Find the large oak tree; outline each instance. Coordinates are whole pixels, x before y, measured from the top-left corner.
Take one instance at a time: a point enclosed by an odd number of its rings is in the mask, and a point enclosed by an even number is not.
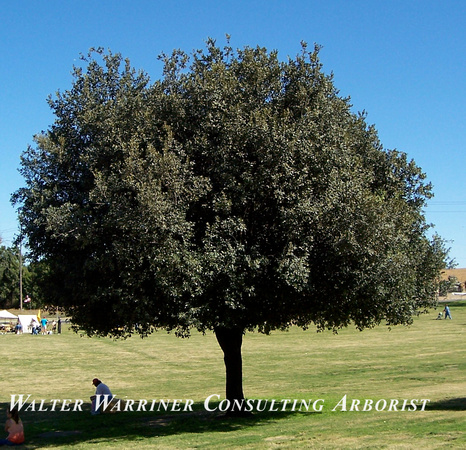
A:
[[[48,293],[51,303],[64,307],[73,318],[73,322],[91,335],[146,335],[161,327],[186,336],[191,328],[214,331],[225,356],[227,399],[242,399],[241,343],[245,330],[264,332],[296,326],[335,330],[353,323],[359,330],[383,322],[391,325],[411,323],[413,315],[436,302],[439,272],[445,261],[445,249],[440,238],[430,239],[422,209],[432,190],[420,168],[403,153],[384,149],[373,126],[367,125],[365,115],[352,112],[349,99],[341,97],[318,59],[318,46],[309,52],[304,43],[298,56],[281,61],[277,52],[258,47],[234,50],[228,44],[222,49],[211,39],[204,48],[189,55],[179,50],[160,57],[165,65],[162,78],[152,83],[146,73],[136,71],[118,54],[92,50],[74,70],[73,87],[48,99],[56,119],[49,129],[35,137],[35,143],[23,155],[21,169],[26,185],[14,195],[32,258],[46,261],[50,267]]]

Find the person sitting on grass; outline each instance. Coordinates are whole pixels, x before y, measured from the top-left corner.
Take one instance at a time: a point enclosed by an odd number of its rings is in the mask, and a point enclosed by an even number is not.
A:
[[[91,415],[95,415],[100,413],[100,405],[96,409],[96,404],[97,396],[100,395],[100,402],[102,402],[102,397],[104,397],[107,401],[111,401],[113,396],[108,386],[101,382],[98,378],[94,378],[92,383],[96,388],[95,395],[91,396],[90,398],[92,402],[91,407]]]
[[[19,417],[17,409],[15,408],[11,410],[8,407],[7,412],[7,419],[5,425],[5,431],[9,433],[6,439],[0,439],[0,446],[4,445],[7,446],[13,446],[23,444],[25,439],[24,436],[24,430],[22,422]]]

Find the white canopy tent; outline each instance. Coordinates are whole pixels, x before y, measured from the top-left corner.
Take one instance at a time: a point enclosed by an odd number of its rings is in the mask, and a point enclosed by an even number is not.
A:
[[[32,331],[32,325],[39,326],[40,326],[37,316],[38,315],[18,315],[18,318],[22,326],[23,332],[27,333],[31,333]]]
[[[1,310],[0,313],[0,319],[4,319],[11,320],[18,319],[18,316],[15,315],[6,310]]]
[[[12,322],[13,320],[17,320],[18,318],[17,316],[13,314],[6,310],[1,310],[0,313],[0,330],[1,334],[11,331],[14,326]]]

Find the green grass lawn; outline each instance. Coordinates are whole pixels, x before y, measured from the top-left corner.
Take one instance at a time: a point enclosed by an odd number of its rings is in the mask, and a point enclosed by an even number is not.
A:
[[[390,331],[384,326],[361,332],[351,329],[342,330],[338,335],[295,329],[266,336],[255,333],[246,333],[243,346],[244,389],[246,397],[263,405],[275,398],[277,406],[284,399],[291,399],[286,410],[257,412],[248,418],[225,419],[217,412],[207,412],[203,403],[209,395],[219,394],[223,400],[225,378],[222,353],[214,336],[195,333],[189,340],[159,332],[143,340],[137,337],[118,341],[109,339],[80,337],[64,327],[62,335],[1,335],[0,410],[5,411],[12,395],[30,395],[27,410],[20,413],[26,428],[26,448],[155,448],[166,449],[211,448],[221,449],[242,448],[262,449],[313,448],[339,449],[346,448],[466,448],[466,353],[465,349],[466,301],[450,303],[453,320],[435,320],[439,310],[420,316],[411,327],[395,327]],[[89,396],[95,393],[91,381],[96,376],[103,380],[118,398],[138,400],[181,400],[181,411],[137,411],[91,416]],[[291,408],[294,399],[315,402],[317,411]],[[71,411],[60,411],[63,399],[71,399]],[[193,411],[182,411],[186,399],[193,400]],[[72,411],[76,399],[85,401],[81,411]],[[372,401],[372,410],[362,411],[365,402]],[[399,400],[396,410],[389,410],[390,401]],[[352,403],[359,401],[359,411],[350,411]],[[407,406],[416,399],[416,412]],[[51,412],[52,399],[58,399],[55,410]],[[421,410],[421,399],[427,399],[425,410]],[[346,394],[346,412],[340,402]],[[210,402],[209,407],[219,407],[218,402]],[[408,400],[405,410],[401,410],[404,399]],[[48,411],[38,411],[43,398],[43,408]]]

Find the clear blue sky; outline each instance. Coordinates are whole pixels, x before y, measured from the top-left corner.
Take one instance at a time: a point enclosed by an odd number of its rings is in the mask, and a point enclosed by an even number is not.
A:
[[[420,165],[434,186],[435,197],[426,210],[427,221],[435,224],[435,230],[448,241],[459,267],[466,267],[466,14],[466,0],[251,0],[245,1],[203,0],[199,1],[115,0],[1,0],[0,61],[0,232],[4,245],[10,245],[18,227],[15,213],[9,201],[11,193],[23,184],[18,171],[20,154],[31,144],[33,135],[49,127],[54,119],[46,103],[47,95],[72,87],[71,70],[77,59],[91,47],[102,46],[129,58],[133,66],[148,72],[152,80],[161,78],[161,67],[156,55],[178,48],[188,51],[203,47],[206,38],[211,37],[224,44],[226,34],[230,34],[232,47],[261,45],[278,52],[283,59],[299,52],[302,39],[311,45],[315,42],[323,46],[320,56],[327,73],[334,72],[336,85],[343,96],[350,96],[355,111],[367,110],[369,123],[375,124],[384,147],[404,151]]]

